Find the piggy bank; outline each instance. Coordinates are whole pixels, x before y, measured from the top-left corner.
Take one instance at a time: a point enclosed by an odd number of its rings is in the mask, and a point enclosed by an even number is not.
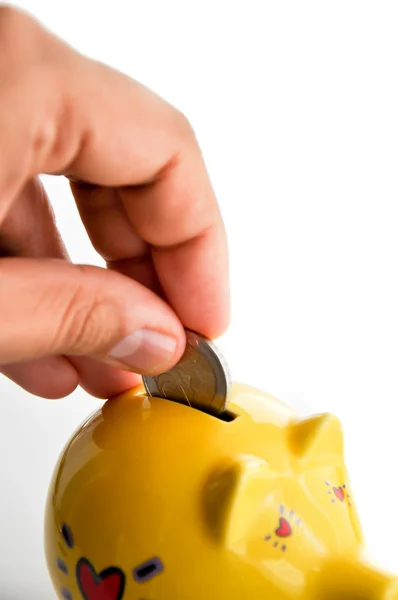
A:
[[[302,420],[286,405],[269,395],[237,383],[233,387],[229,409],[219,417],[165,399],[148,397],[140,387],[107,402],[77,430],[62,453],[51,483],[45,517],[45,552],[50,575],[58,597],[67,600],[388,600],[398,599],[398,584],[392,576],[374,570],[365,557],[360,526],[344,461],[342,431],[339,421],[331,415],[323,414]]]

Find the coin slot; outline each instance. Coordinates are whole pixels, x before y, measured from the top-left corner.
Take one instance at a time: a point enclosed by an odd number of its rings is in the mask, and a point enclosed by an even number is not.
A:
[[[231,422],[238,418],[238,415],[230,411],[226,410],[224,412],[219,415],[215,415],[216,417],[217,418],[225,422]]]
[[[183,405],[191,410],[198,411],[202,413],[206,414],[211,417],[225,422],[232,422],[236,420],[239,416],[239,415],[229,410],[224,410],[221,414],[217,414],[204,410],[204,408],[198,406],[190,405],[184,402],[178,400],[166,398],[161,399],[167,402],[171,402]]]

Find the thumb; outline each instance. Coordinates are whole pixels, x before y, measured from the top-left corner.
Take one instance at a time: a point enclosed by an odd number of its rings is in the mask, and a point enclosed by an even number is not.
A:
[[[59,260],[41,260],[14,258],[0,259],[0,365],[21,362],[52,355],[82,355],[101,360],[113,366],[143,374],[155,374],[171,368],[179,359],[185,346],[185,337],[183,327],[170,307],[148,288],[119,273],[97,267],[75,265]]]

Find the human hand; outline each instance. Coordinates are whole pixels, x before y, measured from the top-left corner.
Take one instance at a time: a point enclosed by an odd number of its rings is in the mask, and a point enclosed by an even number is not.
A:
[[[229,292],[226,237],[220,213],[194,133],[183,115],[143,86],[120,73],[77,53],[25,13],[3,5],[0,9],[0,283],[0,371],[33,394],[50,398],[65,397],[79,385],[96,397],[107,398],[138,383],[140,374],[158,373],[176,364],[185,346],[184,326],[213,338],[224,332],[229,322]],[[94,247],[105,260],[107,268],[71,264],[56,227],[51,207],[38,175],[45,173],[67,176],[83,223]]]

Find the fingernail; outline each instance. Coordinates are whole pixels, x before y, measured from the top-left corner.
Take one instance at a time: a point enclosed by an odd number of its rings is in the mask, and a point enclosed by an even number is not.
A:
[[[168,367],[170,360],[176,351],[177,343],[176,339],[154,330],[142,329],[132,333],[119,342],[109,353],[109,356],[131,369],[142,374],[149,374],[158,371]]]

